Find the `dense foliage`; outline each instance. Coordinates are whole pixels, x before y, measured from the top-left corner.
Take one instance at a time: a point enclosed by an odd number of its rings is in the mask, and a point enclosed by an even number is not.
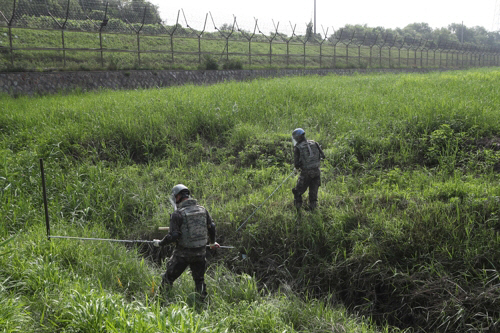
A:
[[[435,28],[430,27],[428,23],[423,22],[408,24],[406,27],[393,29],[381,27],[370,27],[358,24],[354,25],[349,24],[336,31],[328,40],[333,40],[341,38],[353,38],[354,42],[358,43],[364,40],[366,44],[379,43],[384,43],[389,45],[403,42],[406,38],[407,45],[412,45],[430,48],[437,48],[435,47],[456,49],[465,46],[488,47],[500,48],[500,31],[487,31],[484,27],[480,26],[469,27],[460,23],[451,23],[447,27]]]
[[[15,238],[0,245],[0,329],[9,332],[21,331],[108,332],[139,331],[196,332],[370,332],[406,329],[410,332],[474,332],[499,330],[500,202],[499,172],[500,168],[499,69],[426,74],[310,77],[286,78],[206,86],[189,86],[143,91],[101,92],[60,96],[1,98],[0,127],[0,218],[0,239]],[[46,238],[38,159],[44,158],[52,234],[102,238],[151,239],[163,236],[156,227],[166,225],[171,208],[168,203],[169,189],[177,183],[185,183],[216,220],[220,243],[237,247],[211,256],[207,277],[210,299],[205,305],[196,303],[191,294],[193,287],[190,275],[184,274],[163,306],[153,297],[165,262],[158,263],[160,253],[151,248]],[[318,211],[295,214],[291,190],[295,177],[285,180],[292,170],[291,130],[303,126],[308,137],[321,143],[326,154]],[[240,232],[235,231],[255,212]]]
[[[13,17],[17,19],[24,15],[32,17],[49,16],[56,18],[64,18],[68,17],[74,19],[84,19],[97,20],[101,21],[105,19],[116,18],[133,23],[140,23],[146,15],[151,23],[161,21],[158,10],[158,6],[153,4],[146,0],[47,0],[0,0],[0,9],[9,20]]]

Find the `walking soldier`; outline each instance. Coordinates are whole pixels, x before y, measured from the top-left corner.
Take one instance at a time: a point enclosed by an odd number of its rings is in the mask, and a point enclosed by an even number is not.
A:
[[[158,247],[162,246],[175,242],[176,246],[167,266],[165,274],[163,275],[161,288],[163,291],[170,288],[175,280],[181,275],[188,266],[190,267],[196,290],[204,299],[207,295],[204,277],[206,269],[206,249],[207,241],[210,240],[210,249],[218,248],[219,244],[215,240],[216,236],[215,223],[207,210],[202,206],[198,205],[196,200],[191,197],[189,189],[181,183],[173,187],[170,199],[175,209],[170,218],[170,224],[169,233],[161,240],[154,239],[154,245]]]
[[[302,205],[302,196],[309,187],[309,209],[313,210],[317,207],[318,195],[318,189],[321,184],[320,169],[320,160],[324,159],[325,156],[319,144],[312,140],[307,140],[305,136],[305,131],[301,128],[297,128],[292,133],[292,138],[294,145],[294,166],[296,170],[300,169],[300,173],[296,185],[292,190],[294,197],[294,203],[297,210],[299,211]]]

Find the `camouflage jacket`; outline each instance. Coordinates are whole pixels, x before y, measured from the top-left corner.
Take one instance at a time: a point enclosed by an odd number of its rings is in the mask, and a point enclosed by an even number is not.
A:
[[[182,257],[201,256],[206,255],[206,246],[204,245],[200,247],[192,248],[185,248],[178,243],[182,236],[182,225],[184,222],[184,217],[181,211],[184,208],[191,205],[198,205],[195,199],[188,199],[182,202],[181,202],[177,210],[172,213],[170,219],[170,224],[169,233],[164,237],[160,243],[161,246],[175,242],[176,246],[174,254]],[[206,222],[208,237],[211,243],[215,243],[215,224],[208,211],[205,208],[206,214]]]

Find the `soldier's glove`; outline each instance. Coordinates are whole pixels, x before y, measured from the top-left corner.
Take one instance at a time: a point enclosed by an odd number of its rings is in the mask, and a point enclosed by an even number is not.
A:
[[[213,242],[215,243],[212,243],[208,246],[210,246],[210,249],[220,248],[220,246],[217,242]]]
[[[160,240],[156,239],[153,240],[153,245],[156,247],[160,247]]]

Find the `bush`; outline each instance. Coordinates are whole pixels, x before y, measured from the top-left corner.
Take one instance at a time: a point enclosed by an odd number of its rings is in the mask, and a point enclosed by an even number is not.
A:
[[[204,60],[202,64],[202,68],[200,69],[211,70],[218,70],[219,68],[219,66],[217,60],[211,55],[205,55],[204,58]]]
[[[241,70],[243,69],[243,65],[241,61],[242,60],[227,60],[223,65],[223,69],[226,70]]]

